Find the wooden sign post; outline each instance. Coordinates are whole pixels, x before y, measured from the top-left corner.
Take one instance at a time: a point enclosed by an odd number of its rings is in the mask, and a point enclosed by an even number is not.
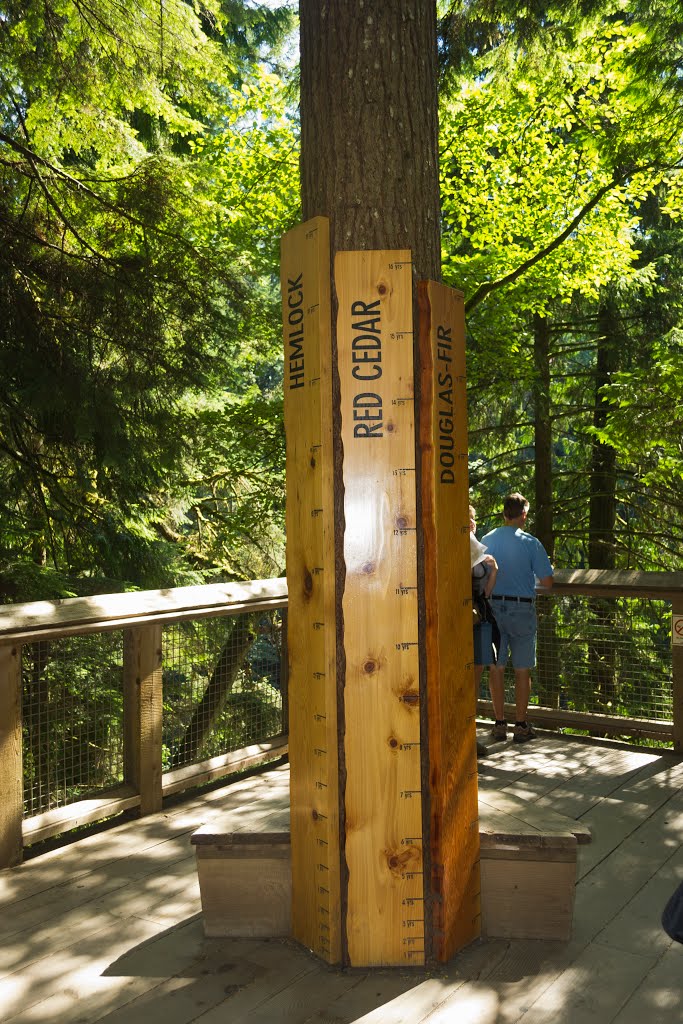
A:
[[[435,282],[421,282],[418,287],[420,315],[419,353],[421,410],[420,431],[422,516],[425,550],[426,647],[429,738],[430,821],[433,909],[433,949],[435,958],[444,961],[480,934],[479,844],[475,714],[476,698],[474,682],[469,539],[464,295]]]
[[[337,682],[335,635],[335,585],[333,465],[332,444],[330,261],[328,220],[316,217],[288,233],[282,240],[281,275],[285,353],[285,406],[287,499],[286,518],[287,542],[289,693],[289,749],[291,785],[292,914],[294,937],[332,964],[341,960]]]
[[[283,320],[285,347],[285,424],[287,436],[287,571],[289,591],[290,727],[293,935],[329,962],[360,966],[408,966],[446,958],[479,933],[477,803],[467,501],[467,459],[462,302],[436,284],[422,288],[420,445],[416,433],[412,257],[409,250],[338,252],[333,263],[338,315],[332,344],[327,221],[318,217],[284,236],[282,251]],[[452,386],[438,385],[446,340]],[[449,396],[451,410],[448,418],[438,406]],[[452,448],[441,455],[444,429]]]

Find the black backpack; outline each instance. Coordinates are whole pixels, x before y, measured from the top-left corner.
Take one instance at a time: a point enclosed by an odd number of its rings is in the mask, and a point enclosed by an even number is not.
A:
[[[683,881],[681,883],[669,899],[662,914],[662,925],[666,933],[673,939],[683,944]]]

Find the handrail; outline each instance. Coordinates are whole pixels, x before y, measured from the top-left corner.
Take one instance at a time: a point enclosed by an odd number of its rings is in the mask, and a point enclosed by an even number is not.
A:
[[[614,570],[575,569],[571,570],[555,570],[552,588],[537,587],[537,594],[587,594],[598,597],[636,597],[677,601],[683,600],[683,572],[654,572],[634,570]]]
[[[0,641],[10,640],[22,643],[77,634],[81,635],[150,624],[154,622],[164,623],[206,617],[287,607],[287,583],[285,577],[236,583],[224,583],[83,597],[0,606]]]

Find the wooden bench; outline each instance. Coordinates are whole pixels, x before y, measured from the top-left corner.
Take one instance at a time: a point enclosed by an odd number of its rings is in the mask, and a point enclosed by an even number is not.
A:
[[[291,932],[291,849],[289,832],[219,832],[213,824],[201,828],[192,835],[191,842],[195,847],[205,935],[212,937],[273,937],[288,936]]]
[[[481,891],[481,932],[483,937],[569,940],[571,934],[577,869],[577,846],[591,841],[590,830],[581,823],[540,806],[499,791],[491,792],[479,791],[479,804]]]
[[[502,792],[479,792],[479,815],[481,858],[481,932],[483,937],[568,940],[571,934],[576,877],[577,845],[591,841],[588,828],[576,821]],[[291,865],[289,832],[220,832],[213,823],[194,832],[191,841],[196,851],[205,935],[212,937],[277,937],[291,934]]]

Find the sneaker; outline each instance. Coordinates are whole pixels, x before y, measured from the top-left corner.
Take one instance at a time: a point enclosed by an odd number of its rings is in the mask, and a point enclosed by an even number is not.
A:
[[[487,747],[481,742],[477,741],[476,746],[477,758],[487,757],[488,752]]]
[[[507,740],[507,723],[504,719],[503,721],[496,721],[493,725],[491,731],[491,735],[494,740]]]
[[[514,727],[513,740],[516,743],[523,743],[535,738],[536,735],[533,731],[531,727],[526,721],[522,723],[516,723]]]

